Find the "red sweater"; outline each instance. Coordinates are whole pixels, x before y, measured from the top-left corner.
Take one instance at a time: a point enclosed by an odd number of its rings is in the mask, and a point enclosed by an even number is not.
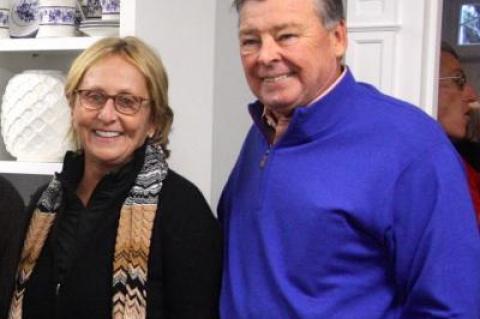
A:
[[[477,220],[480,224],[480,173],[475,170],[468,162],[464,160],[464,164],[466,169],[467,176],[469,188],[473,202],[474,206],[476,212]]]

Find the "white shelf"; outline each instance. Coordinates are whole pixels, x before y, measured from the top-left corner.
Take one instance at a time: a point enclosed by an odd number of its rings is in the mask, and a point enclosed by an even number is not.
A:
[[[99,39],[98,37],[88,37],[69,37],[47,38],[32,38],[10,39],[0,39],[0,52],[36,51],[55,51],[84,50]]]
[[[15,174],[24,174],[47,175],[52,175],[56,172],[60,172],[62,168],[62,163],[56,163],[34,162],[29,162],[7,161],[0,161],[0,173]]]

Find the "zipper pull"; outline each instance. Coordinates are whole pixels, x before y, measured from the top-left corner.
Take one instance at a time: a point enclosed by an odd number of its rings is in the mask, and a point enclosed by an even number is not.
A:
[[[267,148],[267,149],[262,157],[261,161],[260,162],[260,168],[264,168],[264,166],[265,166],[270,153],[270,148]]]
[[[61,283],[59,282],[56,284],[55,291],[56,296],[58,296],[60,291],[61,285]]]

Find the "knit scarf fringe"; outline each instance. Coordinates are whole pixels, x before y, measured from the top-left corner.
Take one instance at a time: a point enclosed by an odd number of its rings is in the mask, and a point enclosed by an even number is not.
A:
[[[119,224],[117,231],[113,263],[113,278],[112,319],[146,319],[147,299],[147,292],[146,288],[148,271],[148,263],[152,231],[157,209],[159,194],[168,171],[168,167],[161,146],[156,144],[147,144],[144,164],[121,208]],[[63,195],[61,182],[54,176],[37,203],[29,225],[16,276],[16,284],[9,311],[8,319],[22,319],[23,303],[26,287],[36,264],[62,201]]]

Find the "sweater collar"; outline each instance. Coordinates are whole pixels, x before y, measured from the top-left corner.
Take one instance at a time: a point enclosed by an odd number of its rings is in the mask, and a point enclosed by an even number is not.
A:
[[[330,91],[312,104],[307,107],[301,106],[294,109],[291,121],[285,135],[280,139],[276,145],[277,147],[295,145],[309,142],[318,135],[324,133],[333,128],[343,119],[348,115],[349,107],[349,103],[352,103],[352,95],[356,82],[349,69],[347,69],[346,73],[337,85]],[[262,103],[258,100],[249,105],[249,111],[254,123],[267,139],[268,128],[262,117],[264,107]]]
[[[103,186],[100,188],[114,189],[118,189],[120,184],[130,186],[134,181],[144,162],[146,143],[135,151],[132,160],[131,160],[117,169],[113,170],[104,176],[99,183],[96,190],[100,189],[99,186]],[[57,178],[61,181],[62,185],[74,193],[83,175],[84,167],[84,153],[81,151],[68,151],[65,156],[62,172],[57,174]]]

